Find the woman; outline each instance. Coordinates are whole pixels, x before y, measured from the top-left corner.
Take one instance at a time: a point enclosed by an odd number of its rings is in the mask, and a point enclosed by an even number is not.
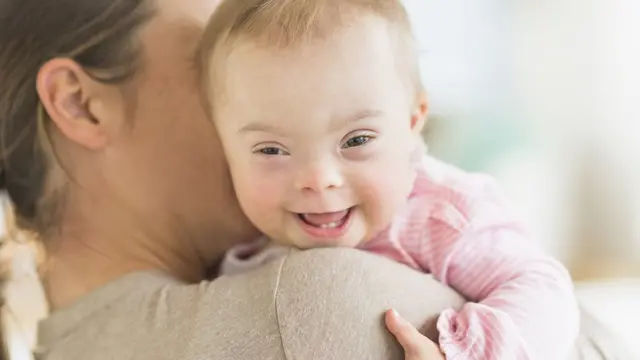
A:
[[[255,274],[200,283],[222,255],[232,245],[258,235],[239,210],[232,193],[216,135],[198,100],[194,56],[202,27],[218,2],[213,0],[69,0],[64,2],[35,0],[0,0],[0,135],[3,164],[2,184],[14,204],[19,227],[36,234],[46,253],[42,277],[52,314],[41,326],[39,355],[41,359],[200,359],[217,350],[214,342],[224,338],[220,324],[226,316],[241,317],[257,307],[250,300],[259,290],[246,291],[246,283],[265,283]],[[323,278],[348,290],[350,271],[338,278],[330,272],[311,266],[296,269],[323,284]],[[332,310],[350,309],[349,314],[359,313],[362,303],[336,300]],[[390,317],[393,330],[418,337],[415,330]],[[291,317],[299,332],[317,325],[302,317]],[[291,265],[297,262],[313,263],[313,255],[293,255]],[[323,286],[306,294],[315,299],[324,294]],[[253,351],[265,353],[270,345],[259,343]],[[353,264],[358,254],[349,253],[343,263]],[[379,322],[381,307],[366,321]],[[342,338],[340,347],[351,348],[363,342],[353,345]],[[374,266],[367,257],[362,266]],[[407,342],[417,349],[419,341]],[[258,332],[256,339],[263,341],[265,337]],[[241,347],[250,352],[251,344]]]

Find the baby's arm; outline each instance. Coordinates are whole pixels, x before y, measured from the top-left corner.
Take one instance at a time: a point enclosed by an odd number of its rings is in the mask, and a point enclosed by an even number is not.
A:
[[[504,228],[471,229],[458,240],[459,244],[443,255],[433,272],[436,277],[473,301],[465,305],[459,313],[449,309],[442,313],[438,323],[441,347],[450,359],[457,358],[458,354],[465,354],[471,359],[566,359],[577,335],[578,329],[578,310],[570,277],[564,268],[556,261],[543,255],[535,247],[524,245],[527,237],[504,224]]]
[[[425,188],[425,193],[411,199],[411,217],[420,216],[424,226],[421,232],[409,232],[397,238],[402,248],[406,249],[417,264],[441,281],[455,289],[470,300],[460,311],[445,310],[438,319],[439,342],[448,359],[476,359],[481,360],[504,359],[566,359],[578,333],[579,317],[571,279],[565,268],[557,261],[543,254],[507,209],[500,194],[488,179],[469,175],[469,184],[458,184],[449,188]],[[470,185],[471,192],[460,191],[468,187],[460,185]],[[409,221],[415,224],[418,218]]]

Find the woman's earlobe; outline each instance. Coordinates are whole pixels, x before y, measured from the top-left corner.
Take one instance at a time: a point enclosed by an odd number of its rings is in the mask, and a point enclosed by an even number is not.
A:
[[[36,85],[41,104],[55,126],[63,136],[83,147],[94,150],[102,147],[106,144],[107,138],[105,130],[96,116],[91,111],[90,102],[94,101],[89,84],[92,80],[77,63],[70,59],[53,59],[42,66],[38,74]]]

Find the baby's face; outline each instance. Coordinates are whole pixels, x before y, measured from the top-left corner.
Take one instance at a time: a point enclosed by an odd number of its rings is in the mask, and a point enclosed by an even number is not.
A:
[[[334,246],[354,247],[383,230],[406,200],[415,178],[412,157],[417,146],[422,122],[414,112],[416,96],[397,59],[397,48],[389,34],[386,23],[372,17],[337,32],[328,38],[284,50],[260,47],[253,43],[238,41],[221,71],[224,86],[218,88],[214,108],[216,122],[228,160],[237,196],[245,213],[260,230],[278,243],[303,248]]]

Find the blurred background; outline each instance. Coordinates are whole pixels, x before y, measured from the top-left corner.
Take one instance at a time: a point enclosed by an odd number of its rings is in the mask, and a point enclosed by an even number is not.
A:
[[[631,338],[640,319],[640,135],[640,0],[446,0],[406,0],[420,45],[423,77],[431,99],[430,122],[425,135],[432,154],[470,171],[488,172],[496,177],[544,248],[567,265],[574,276],[580,301],[599,319],[611,328],[640,357],[638,342]],[[15,359],[29,359],[29,348],[35,341],[34,324],[46,311],[36,277],[32,252],[15,244],[13,254],[14,280],[9,287],[9,325]]]
[[[640,316],[640,41],[640,0],[554,0],[519,1],[487,0],[465,1],[406,0],[421,47],[421,61],[424,81],[431,97],[431,123],[425,135],[432,154],[471,171],[488,172],[497,178],[543,247],[567,265],[576,281],[576,288],[581,303],[614,332],[633,353],[630,359],[640,359],[640,347],[634,335]]]
[[[426,135],[433,154],[468,170],[488,172],[497,177],[524,218],[538,235],[545,248],[570,266],[577,278],[640,275],[640,186],[640,123],[640,0],[558,0],[554,1],[454,0],[446,1],[406,0],[421,47],[423,77],[431,98],[431,122]]]

